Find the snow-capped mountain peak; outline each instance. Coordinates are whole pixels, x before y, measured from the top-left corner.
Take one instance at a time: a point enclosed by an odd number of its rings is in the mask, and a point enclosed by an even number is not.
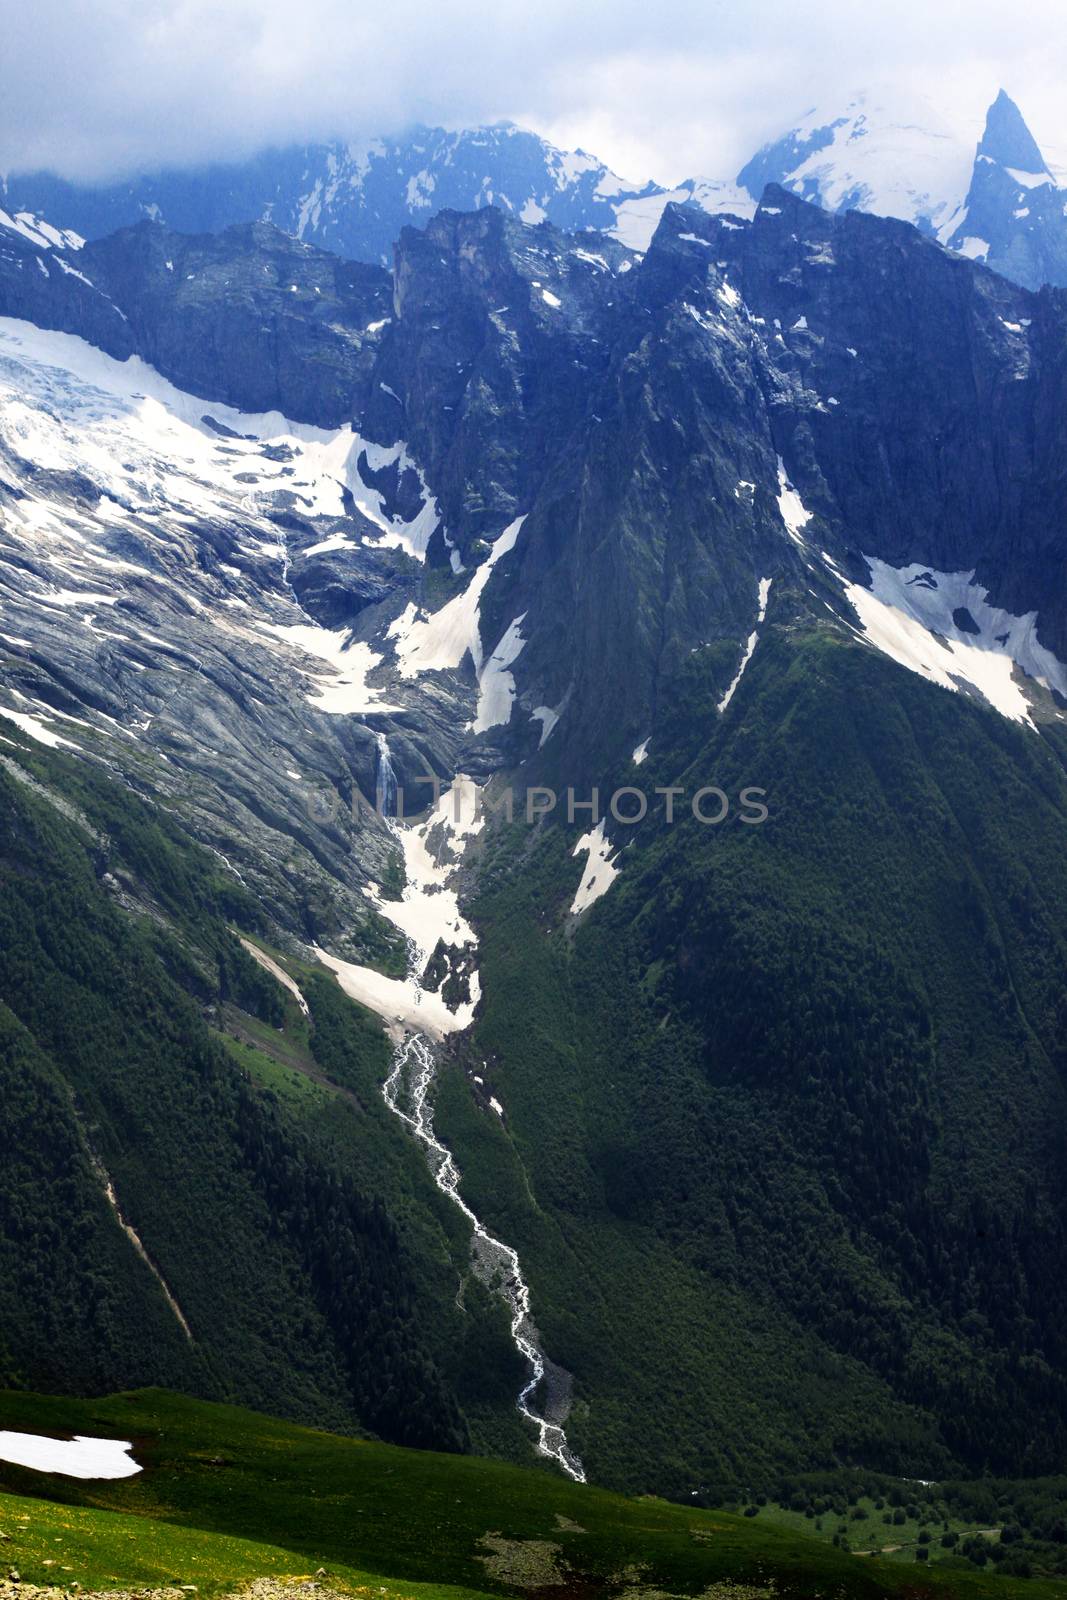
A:
[[[757,200],[768,182],[777,182],[829,210],[857,209],[907,220],[927,232],[940,233],[957,216],[967,191],[973,156],[968,144],[949,128],[933,107],[920,101],[906,108],[896,99],[865,91],[854,94],[839,112],[814,107],[779,139],[764,146],[738,174],[738,184]]]
[[[991,162],[1042,182],[1053,179],[1044,157],[1015,102],[1001,89],[988,111],[984,133],[978,147],[977,158],[979,162]]]
[[[978,146],[965,207],[952,231],[942,234],[943,241],[961,253],[985,263],[1027,287],[1067,282],[1067,222],[1064,191],[1059,187],[1018,107],[1002,88],[989,109],[982,138]]]
[[[695,176],[673,187],[628,180],[586,150],[566,150],[510,122],[462,129],[416,126],[401,134],[354,143],[339,141],[265,151],[245,162],[151,173],[111,187],[82,188],[46,173],[0,177],[0,234],[66,249],[148,219],[187,234],[213,234],[235,223],[268,220],[287,234],[350,259],[390,266],[396,241],[405,226],[422,227],[438,211],[471,212],[493,207],[520,222],[610,233],[631,250],[645,251],[668,203],[690,204],[712,214],[750,218],[767,184],[775,183],[831,211],[858,210],[905,220],[959,252],[979,260],[1028,287],[1067,282],[1067,219],[1056,179],[1013,100],[1002,90],[990,108],[979,148],[923,99],[902,100],[897,91],[866,89],[837,104],[809,109],[784,135],[764,145],[732,182]]]

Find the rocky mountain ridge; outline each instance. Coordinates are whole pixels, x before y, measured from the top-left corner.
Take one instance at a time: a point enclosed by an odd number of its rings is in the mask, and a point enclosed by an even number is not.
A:
[[[630,250],[645,251],[667,203],[693,204],[710,213],[750,217],[767,183],[776,182],[829,210],[857,209],[906,220],[1030,288],[1067,282],[1067,233],[1063,195],[1014,103],[1002,89],[990,108],[978,152],[928,104],[905,105],[898,93],[857,92],[841,106],[812,108],[792,129],[757,152],[732,182],[695,177],[674,186],[629,183],[584,151],[564,152],[537,135],[507,123],[458,131],[418,127],[404,135],[355,145],[336,142],[266,151],[244,163],[148,174],[114,185],[79,186],[46,174],[10,174],[0,181],[0,226],[34,227],[34,215],[93,239],[148,218],[183,233],[214,233],[241,221],[268,220],[288,234],[346,257],[390,266],[393,243],[404,226],[421,226],[437,211],[495,207],[524,224],[547,221],[566,231],[594,230],[611,234]]]
[[[206,675],[223,693],[247,646],[303,649],[318,661],[320,728],[343,741],[327,764],[333,789],[373,795],[384,735],[398,774],[488,772],[527,758],[570,760],[582,776],[654,737],[656,710],[695,651],[722,651],[722,695],[738,671],[768,588],[771,620],[826,612],[937,681],[961,685],[1024,720],[1059,717],[1067,646],[1067,599],[1053,582],[1062,536],[1051,512],[1064,466],[1056,423],[1064,307],[1059,294],[1033,296],[898,224],[849,211],[835,217],[772,185],[751,222],[669,205],[643,258],[608,238],[521,224],[495,210],[443,214],[399,239],[393,284],[377,269],[343,262],[260,223],[190,240],[149,222],[78,250],[76,274],[56,269],[57,254],[20,239],[0,259],[3,311],[64,330],[50,337],[7,325],[5,352],[15,386],[6,434],[10,530],[52,616],[65,686],[29,698],[80,715],[81,696],[128,725],[136,703],[158,733],[155,679],[124,668],[123,690],[70,692],[70,615],[84,616],[86,646],[96,655],[102,604],[117,619],[153,591],[182,617],[178,659],[186,662],[206,604],[210,653],[227,637],[227,666]],[[80,436],[88,423],[127,439],[129,468],[88,477]],[[179,437],[192,454],[184,485],[165,459]],[[33,634],[24,584],[8,637]],[[145,472],[161,473],[155,522],[146,525]],[[48,424],[21,422],[28,396],[52,411]],[[100,344],[111,358],[88,355],[76,337]],[[930,636],[913,660],[910,629]],[[141,627],[164,627],[151,606]],[[293,729],[290,766],[303,766]],[[934,601],[952,593],[951,618]]]

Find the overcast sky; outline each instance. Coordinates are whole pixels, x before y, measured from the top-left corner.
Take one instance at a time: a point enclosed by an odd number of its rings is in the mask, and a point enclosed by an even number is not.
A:
[[[0,0],[0,171],[44,166],[78,178],[116,176],[158,165],[239,156],[270,143],[395,132],[415,120],[452,126],[506,118],[536,129],[568,147],[582,146],[631,178],[731,177],[752,151],[815,103],[833,110],[853,89],[873,83],[904,99],[923,95],[969,138],[976,135],[984,108],[1001,83],[1018,100],[1040,142],[1067,165],[1067,116],[1061,112],[1067,65],[1063,0],[967,0],[874,0],[861,12],[854,0],[521,0],[93,0]]]

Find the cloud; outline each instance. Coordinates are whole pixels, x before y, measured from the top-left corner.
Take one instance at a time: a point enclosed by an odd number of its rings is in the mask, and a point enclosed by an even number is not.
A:
[[[414,121],[457,125],[508,118],[594,151],[629,176],[673,180],[685,175],[731,176],[752,150],[813,104],[834,105],[876,75],[890,94],[928,97],[969,139],[976,136],[985,106],[1001,83],[1019,100],[1040,141],[1067,148],[1059,110],[1065,66],[1059,0],[1023,0],[1007,22],[1000,0],[879,2],[862,10],[842,0],[800,5],[782,0],[662,0],[654,7],[632,0],[389,0],[35,0],[0,0],[5,59],[0,114],[0,166],[10,172],[43,166],[80,179],[118,176],[159,165],[241,157],[267,144],[395,132]]]

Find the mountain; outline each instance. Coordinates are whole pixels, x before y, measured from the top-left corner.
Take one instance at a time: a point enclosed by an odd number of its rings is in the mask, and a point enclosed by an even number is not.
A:
[[[965,194],[973,159],[966,146],[927,103],[903,105],[898,97],[859,92],[840,109],[813,109],[780,138],[764,146],[738,174],[737,184],[758,200],[767,184],[774,182],[831,211],[855,209],[907,220],[926,232],[940,236],[956,219]]]
[[[8,210],[25,210],[56,219],[92,239],[149,218],[186,233],[214,232],[240,221],[268,220],[291,235],[344,256],[388,265],[394,241],[403,225],[422,222],[441,209],[469,210],[494,205],[531,224],[546,220],[569,229],[612,227],[620,206],[658,193],[655,184],[632,185],[586,152],[564,152],[534,134],[506,123],[451,132],[441,128],[415,127],[402,137],[371,140],[362,145],[332,143],[268,150],[242,163],[147,174],[119,184],[90,187],[72,184],[46,173],[7,176],[0,197]]]
[[[1013,281],[1036,290],[1042,283],[1067,284],[1067,195],[1060,189],[1015,103],[1001,90],[988,112],[985,131],[974,155],[929,105],[919,104],[904,112],[898,98],[858,94],[838,113],[813,109],[783,137],[764,147],[738,174],[737,184],[756,199],[772,181],[830,210],[856,209],[906,220],[967,256],[982,261]]]
[[[0,1196],[9,1235],[36,1241],[0,1320],[6,1368],[19,1382],[80,1389],[147,1381],[145,1341],[120,1338],[124,1306],[169,1333],[166,1382],[257,1404],[275,1383],[290,1415],[518,1456],[535,1451],[566,1476],[679,1497],[772,1491],[785,1474],[849,1469],[923,1479],[1055,1471],[1067,1439],[1064,984],[1067,943],[1067,605],[1062,524],[1065,292],[1025,290],[901,220],[816,206],[772,183],[749,219],[668,203],[646,251],[492,208],[442,212],[398,235],[391,277],[259,223],[191,237],[150,221],[57,254],[19,233],[0,256],[0,694],[9,913],[2,986],[17,1082],[39,1083],[17,1122],[22,1161]],[[74,1157],[78,1213],[93,1248],[48,1275]],[[32,1181],[56,1128],[70,1154],[45,1198]],[[67,1340],[43,1374],[32,1332],[45,1314]],[[281,1299],[306,1307],[306,1322],[255,1316]],[[103,1344],[94,1320],[100,1276],[113,1290]],[[234,1311],[215,1317],[204,1284],[218,1275]],[[104,1173],[158,1280],[112,1213]],[[195,1362],[159,1278],[206,1353]]]
[[[857,209],[908,221],[1028,287],[1067,282],[1067,223],[1062,195],[1014,104],[1002,90],[992,107],[977,156],[927,103],[904,104],[898,94],[857,93],[841,108],[811,110],[789,131],[758,151],[732,182],[693,177],[672,188],[627,182],[585,151],[566,152],[528,131],[506,123],[454,132],[419,126],[402,136],[354,145],[333,143],[267,150],[242,163],[156,172],[113,185],[78,186],[46,173],[11,175],[0,181],[0,228],[32,229],[48,217],[54,241],[63,232],[76,245],[148,219],[187,234],[215,233],[240,222],[269,221],[291,236],[350,258],[388,266],[401,227],[422,224],[436,211],[495,207],[529,225],[546,220],[567,231],[602,230],[632,250],[646,251],[666,204],[693,204],[710,213],[750,219],[767,183],[777,183],[829,210]]]
[[[470,1448],[461,1398],[475,1345],[474,1409],[486,1393],[485,1362],[510,1361],[506,1335],[476,1296],[456,1311],[450,1219],[435,1211],[432,1183],[414,1152],[395,1142],[376,1082],[389,1054],[379,1031],[362,1024],[329,979],[304,982],[306,1016],[268,971],[251,937],[265,925],[255,897],[174,819],[109,776],[106,762],[70,763],[65,740],[28,758],[5,736],[0,751],[4,838],[0,856],[0,1053],[6,1156],[0,1182],[0,1367],[8,1384],[90,1394],[115,1383],[162,1382],[204,1394],[446,1451]],[[421,1190],[423,1202],[415,1219],[405,1209]]]
[[[986,263],[1013,280],[1035,288],[1044,283],[1067,283],[1067,196],[1056,181],[1014,102],[1002,91],[989,110],[962,216],[949,241],[952,247]]]

